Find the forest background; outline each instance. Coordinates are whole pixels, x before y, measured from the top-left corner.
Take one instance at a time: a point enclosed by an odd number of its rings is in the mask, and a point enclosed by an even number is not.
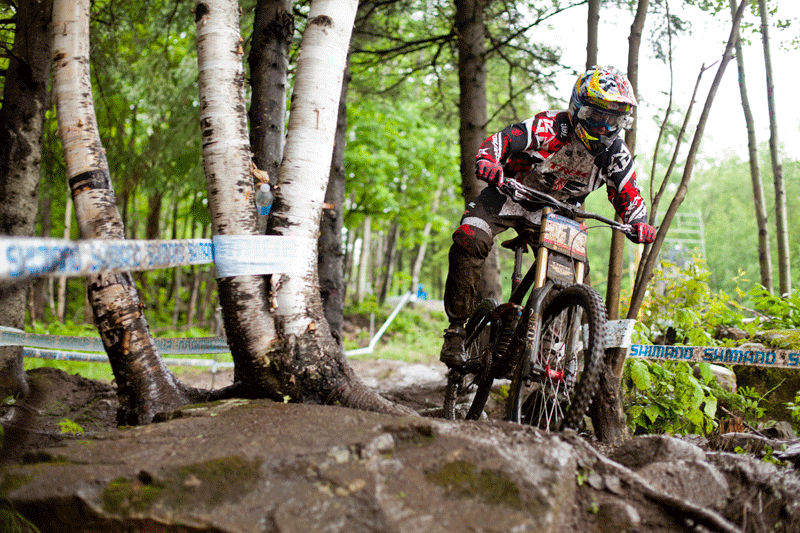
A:
[[[463,208],[460,186],[458,135],[458,74],[451,2],[419,1],[364,3],[358,17],[351,48],[345,163],[347,182],[343,236],[347,303],[399,295],[422,284],[430,299],[441,298],[451,234]],[[92,81],[98,121],[128,238],[165,239],[208,237],[210,221],[198,130],[197,63],[191,3],[165,0],[126,2],[107,0],[93,3],[91,34]],[[488,131],[493,132],[543,109],[565,109],[575,76],[582,71],[586,12],[585,3],[540,2],[492,2],[487,9],[491,48],[487,63]],[[730,68],[712,112],[690,190],[680,211],[700,215],[704,227],[705,256],[711,288],[736,295],[734,288],[756,285],[759,277],[757,229],[754,218],[744,123],[727,120],[742,115],[735,69]],[[712,14],[708,2],[675,2],[667,19],[665,2],[654,2],[646,27],[640,72],[637,159],[640,183],[649,198],[653,168],[659,180],[667,167],[682,117],[675,114],[653,165],[652,145],[670,90],[668,19],[674,48],[674,105],[685,109],[701,65],[709,66],[720,57],[730,22],[727,12]],[[215,325],[216,300],[213,268],[188,267],[140,274],[135,277],[154,332]],[[772,33],[783,155],[793,272],[800,266],[796,229],[800,215],[800,162],[794,151],[800,143],[800,121],[788,75],[798,60],[797,6],[774,3]],[[54,108],[46,119],[37,235],[76,239],[79,234],[70,210]],[[29,317],[44,323],[88,321],[85,280],[39,281],[31,287]],[[624,69],[627,47],[624,40],[633,14],[629,2],[601,2],[600,59]],[[743,24],[749,87],[765,87],[757,15],[748,10]],[[775,223],[770,159],[765,130],[766,100],[757,96],[751,100],[757,116],[760,165],[764,179],[768,218]],[[610,235],[598,230],[590,237],[593,285],[604,291]],[[242,4],[243,54],[247,57],[255,1]],[[612,210],[602,191],[590,197],[587,208],[610,216]],[[306,5],[295,6],[296,37],[291,50],[294,55],[305,23]],[[528,28],[501,47],[505,28]],[[412,269],[423,242],[428,247],[418,275]],[[11,45],[13,25],[1,25],[0,40]],[[10,18],[13,8],[2,6],[0,19]],[[681,162],[671,178],[678,183]],[[630,259],[637,249],[626,243]]]

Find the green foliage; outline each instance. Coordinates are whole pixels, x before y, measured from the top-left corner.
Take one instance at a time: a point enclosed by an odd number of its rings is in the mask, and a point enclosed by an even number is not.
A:
[[[422,304],[406,305],[396,316],[376,347],[373,354],[355,357],[393,359],[414,362],[430,363],[438,360],[438,354],[441,347],[443,330],[449,325],[444,312],[428,310]],[[381,327],[392,311],[390,306],[379,307],[373,299],[368,299],[360,306],[349,307],[345,311],[346,320],[362,324],[363,329],[356,339],[351,335],[345,342],[345,350],[357,348],[359,344],[363,346],[370,342],[369,333],[364,326],[368,323],[370,314],[374,314],[374,334]]]
[[[30,329],[32,333],[39,334],[63,336],[97,336],[98,334],[95,325],[84,323],[76,323],[71,320],[67,320],[63,323],[57,322],[51,322],[45,323],[36,321],[31,324]]]
[[[731,297],[723,291],[716,292],[712,291],[708,282],[711,274],[702,258],[697,258],[681,270],[664,262],[662,268],[656,271],[650,285],[652,289],[643,303],[637,327],[638,334],[649,342],[655,341],[658,336],[665,334],[670,327],[676,331],[676,343],[699,346],[707,346],[721,343],[712,336],[718,325],[746,328],[742,320],[741,306],[738,300]]]
[[[784,328],[789,329],[800,328],[800,294],[796,293],[792,296],[779,297],[771,294],[762,286],[757,286],[750,290],[748,294],[754,302],[754,308],[767,317],[765,320],[771,328]]]
[[[740,387],[738,391],[739,393],[740,403],[739,407],[744,416],[745,419],[753,420],[757,420],[763,417],[765,410],[761,405],[766,395],[759,395],[752,387]]]
[[[745,278],[761,284],[759,263],[758,230],[755,220],[749,162],[732,153],[729,157],[710,159],[698,166],[683,207],[687,210],[702,213],[708,267],[712,274],[708,282],[714,291],[722,290],[734,294],[738,284],[744,285]],[[800,164],[795,156],[789,155],[783,162],[783,170],[785,178],[788,228],[800,227],[800,180],[790,178],[798,175]],[[764,185],[765,203],[768,215],[775,203],[768,143],[759,145],[759,164]],[[777,287],[777,246],[775,234],[774,220],[770,217],[768,227],[771,246],[773,284]],[[790,261],[793,272],[800,269],[800,256],[794,243],[791,247]],[[720,132],[728,138],[730,132]]]
[[[631,359],[626,364],[623,377],[623,384],[626,390],[624,402],[628,424],[632,432],[687,434],[693,433],[707,434],[714,430],[718,402],[715,393],[715,381],[707,369],[697,379],[693,374],[692,368],[684,362],[675,362],[655,363],[640,359]]]
[[[425,108],[416,103],[399,104],[363,101],[348,108],[348,136],[345,157],[348,174],[347,183],[349,201],[346,205],[345,222],[348,226],[360,224],[364,215],[373,216],[373,223],[398,219],[405,230],[420,230],[429,220],[441,229],[450,225],[450,219],[430,213],[430,206],[440,177],[444,178],[441,187],[446,188],[445,198],[456,197],[454,185],[458,180],[458,149],[454,132],[426,117]]]
[[[59,423],[62,434],[70,434],[71,436],[82,435],[84,434],[84,430],[80,425],[73,421],[67,418],[63,418]]]
[[[0,503],[0,531],[7,533],[40,533],[40,530],[31,522],[16,510],[8,500],[4,499]]]
[[[795,427],[796,428],[800,428],[800,391],[797,391],[794,402],[788,402],[785,404],[788,411],[789,411],[791,420]]]
[[[768,322],[769,326],[796,327],[798,299],[774,297],[760,287],[745,291],[738,286],[745,279],[737,279],[734,287],[736,299],[721,291],[713,291],[709,284],[710,274],[702,260],[698,259],[682,270],[667,265],[655,273],[650,293],[642,308],[642,315],[637,327],[637,342],[652,343],[670,327],[676,330],[676,344],[709,346],[734,342],[715,339],[713,334],[717,325],[734,326],[755,335],[767,322],[743,323],[743,313],[750,307],[777,320]],[[651,362],[632,358],[626,364],[623,382],[626,391],[625,402],[629,426],[635,431],[682,433],[707,433],[714,427],[717,408],[722,407],[754,424],[766,415],[771,394],[781,383],[773,384],[772,389],[760,392],[749,386],[740,387],[736,393],[728,392],[717,384],[706,363],[699,364],[696,371],[683,362]]]

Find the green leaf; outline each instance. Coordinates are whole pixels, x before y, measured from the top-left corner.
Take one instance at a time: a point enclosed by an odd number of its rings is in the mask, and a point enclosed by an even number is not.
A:
[[[632,405],[627,411],[628,418],[635,419],[639,418],[642,414],[644,410],[644,408],[640,405]]]
[[[703,411],[705,415],[712,419],[716,416],[717,406],[717,398],[711,395],[706,396],[703,408]]]
[[[645,407],[644,411],[651,424],[655,422],[662,414],[661,410],[656,404],[652,404]]]
[[[649,390],[652,384],[651,377],[648,364],[641,360],[634,360],[631,365],[631,378],[637,389],[644,391]]]

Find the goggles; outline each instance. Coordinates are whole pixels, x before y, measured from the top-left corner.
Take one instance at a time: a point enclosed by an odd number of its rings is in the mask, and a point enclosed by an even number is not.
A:
[[[587,106],[582,106],[578,111],[577,115],[579,119],[585,121],[588,126],[592,128],[605,128],[609,131],[614,131],[620,128],[628,130],[633,124],[633,117],[627,114],[615,114],[606,112]]]

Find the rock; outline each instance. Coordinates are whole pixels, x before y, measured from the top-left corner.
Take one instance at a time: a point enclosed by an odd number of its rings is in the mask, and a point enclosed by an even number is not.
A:
[[[731,369],[718,365],[710,364],[709,368],[720,386],[724,389],[732,393],[736,393],[737,387],[736,375]],[[700,366],[695,366],[693,370],[693,374],[695,378],[700,378]]]
[[[430,531],[455,532],[472,530],[561,532],[564,524],[576,524],[576,470],[585,453],[560,437],[517,425],[460,423],[411,417],[401,418],[335,407],[239,400],[189,408],[192,416],[174,416],[161,423],[109,432],[91,439],[69,441],[62,447],[45,450],[37,456],[45,462],[5,466],[0,475],[2,495],[43,531],[147,530],[142,524],[155,523],[178,530],[226,532],[281,531]]]
[[[688,524],[698,524],[693,531],[764,531],[794,533],[800,520],[800,482],[796,471],[740,454],[705,452],[687,439],[653,436],[638,437],[607,453],[622,462],[611,461],[576,433],[545,434],[531,427],[493,421],[452,422],[420,417],[397,417],[337,407],[275,403],[265,400],[233,400],[186,408],[160,418],[165,421],[138,428],[94,428],[84,434],[37,441],[47,445],[28,454],[27,461],[0,466],[0,499],[6,507],[35,524],[42,532],[159,532],[224,533],[304,531],[347,532],[525,532],[562,533],[612,531],[659,533],[685,532]],[[49,373],[48,394],[72,390],[74,378]],[[73,413],[83,413],[96,402],[78,398]],[[44,428],[59,427],[43,410]],[[723,520],[727,527],[713,527],[708,516]],[[76,420],[78,416],[60,411],[57,416]]]
[[[796,349],[800,344],[800,329],[791,329],[789,330],[771,330],[763,332],[758,335],[758,340],[774,348],[785,349]]]
[[[633,470],[637,470],[648,464],[659,462],[684,460],[685,461],[702,461],[705,456],[704,452],[698,447],[682,440],[666,436],[651,435],[628,440],[609,454],[610,458]]]
[[[600,528],[603,533],[619,533],[623,531],[638,531],[641,524],[641,519],[638,512],[635,507],[624,502],[619,502],[613,501],[600,504],[598,510],[598,517]]]
[[[748,333],[738,328],[729,326],[725,326],[720,324],[716,326],[714,338],[720,340],[725,339],[740,340],[745,339],[749,337]]]
[[[782,460],[790,461],[794,464],[795,468],[800,468],[800,440],[787,446],[785,450],[778,451],[774,452],[774,456]]]
[[[786,421],[777,421],[776,423],[768,427],[760,429],[760,432],[767,438],[783,440],[789,440],[796,439],[797,436],[791,424]]]
[[[649,481],[652,486],[674,496],[692,501],[692,502],[705,508],[717,508],[724,507],[729,496],[729,486],[727,480],[719,470],[704,461],[694,461],[678,460],[666,462],[657,462],[645,466],[638,471],[640,475]]]

